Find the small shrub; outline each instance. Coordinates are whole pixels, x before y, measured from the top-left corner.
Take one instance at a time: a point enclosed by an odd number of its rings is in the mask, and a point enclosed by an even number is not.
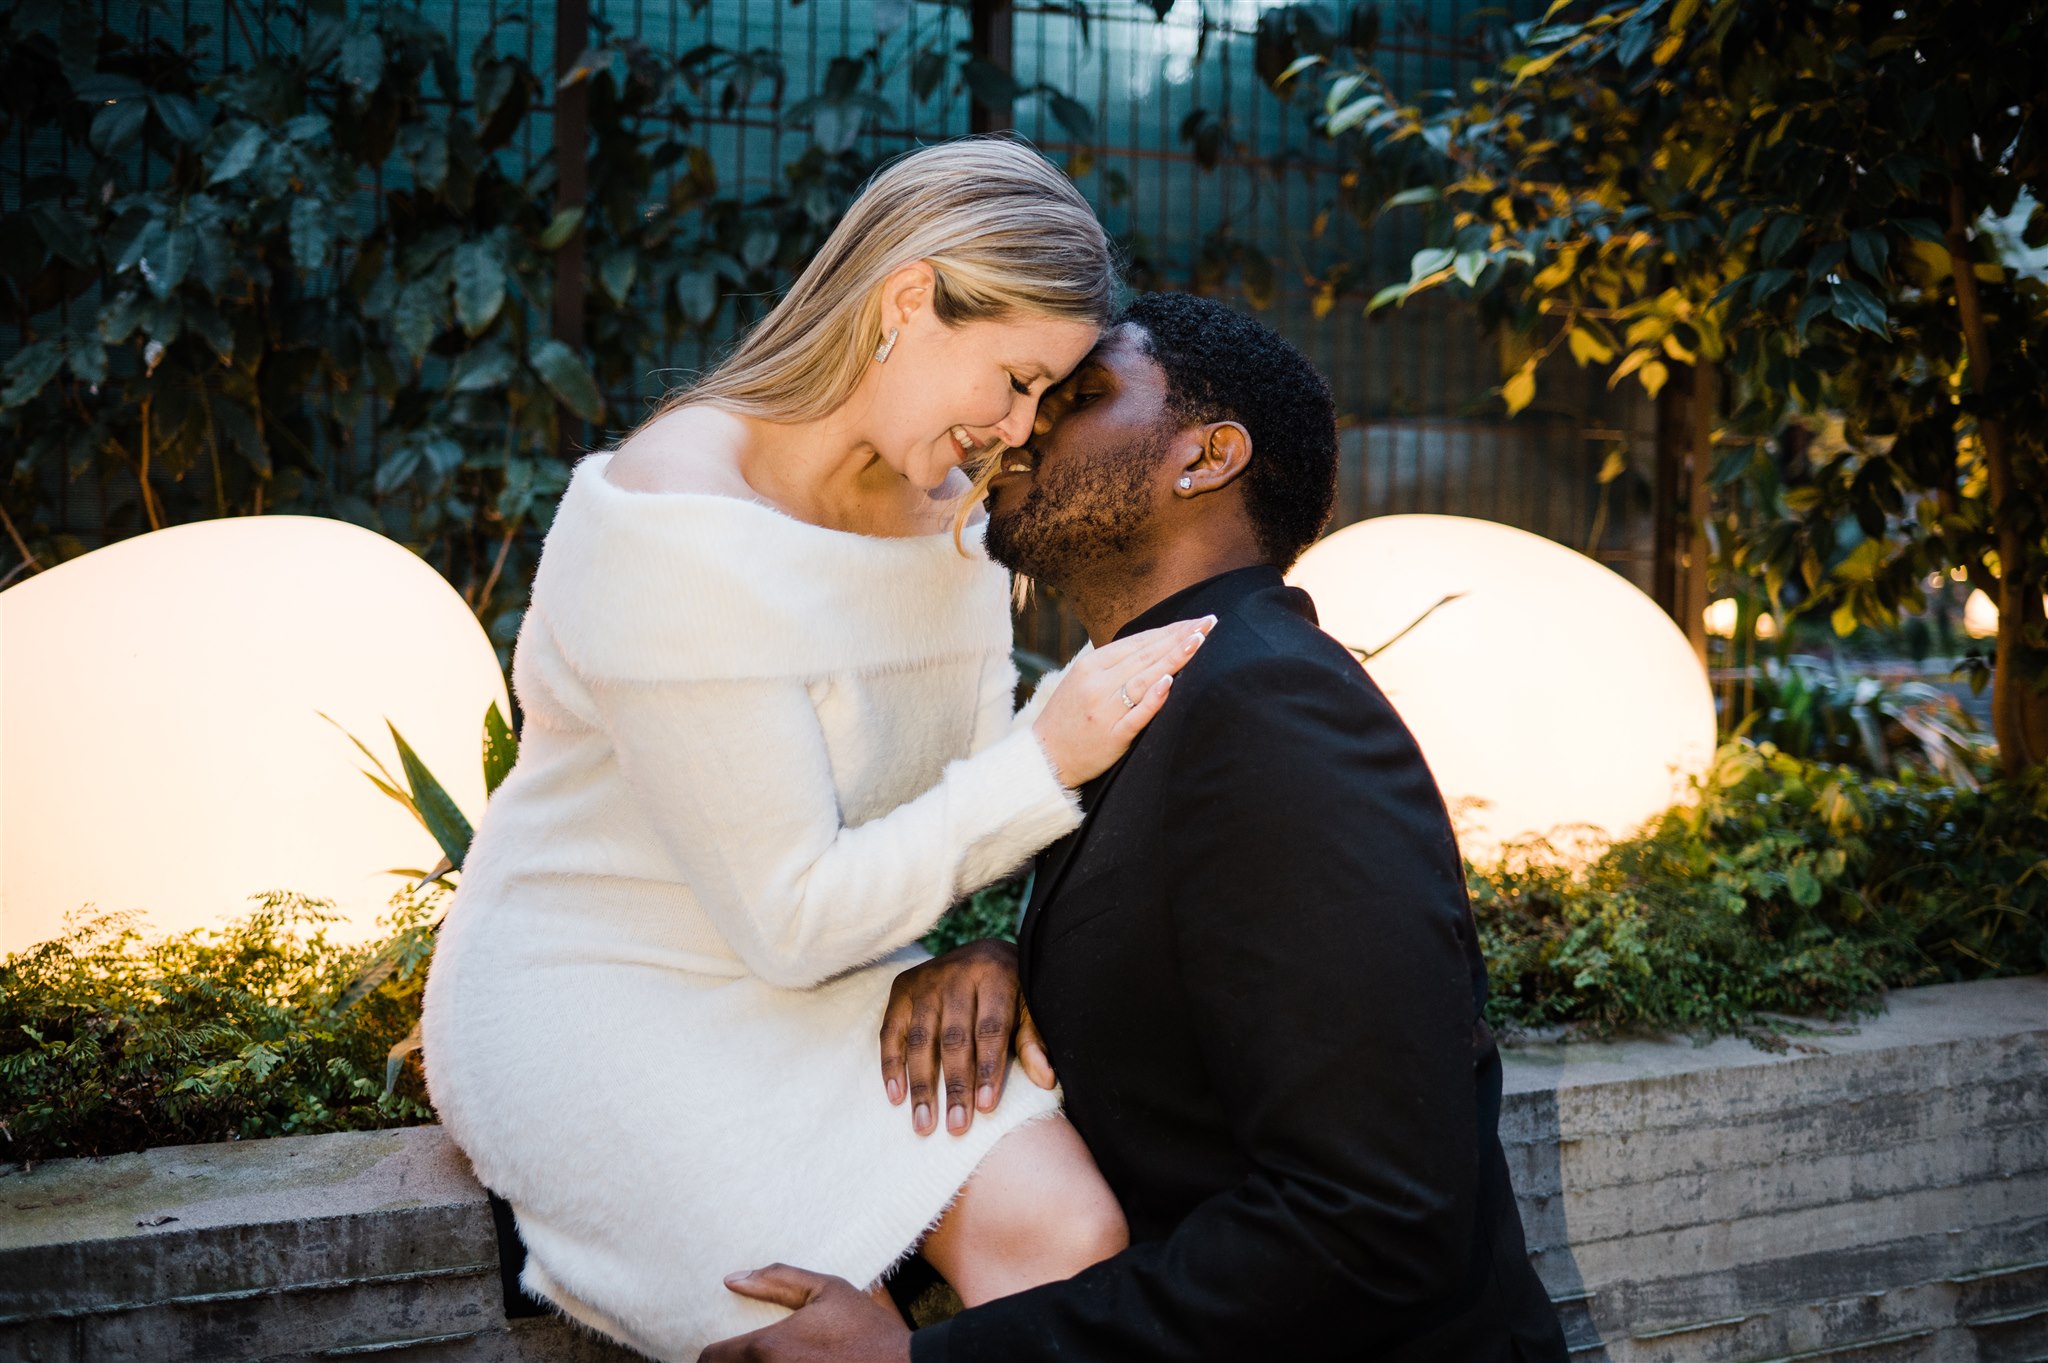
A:
[[[1636,1029],[1748,1035],[1763,1045],[1784,1045],[1770,1015],[1847,1016],[1869,1007],[1880,989],[2048,969],[2048,781],[1967,789],[1911,772],[1896,780],[1791,756],[1765,744],[1725,746],[1693,802],[1671,810],[1643,833],[1567,870],[1525,846],[1491,868],[1467,868],[1491,987],[1488,1019],[1508,1031],[1562,1026],[1596,1035]],[[348,948],[325,939],[323,905],[285,894],[263,896],[251,916],[223,928],[148,941],[122,917],[83,918],[58,939],[0,961],[0,1147],[14,1160],[115,1153],[152,1145],[381,1127],[432,1120],[415,1063],[387,1089],[387,1059],[412,1033],[446,887],[434,886],[395,901],[387,941]],[[1024,885],[1013,879],[984,889],[952,910],[924,941],[934,952],[987,936],[1014,938]]]
[[[392,1126],[433,1120],[416,1066],[408,1066],[387,1093],[387,1054],[415,1023],[442,892],[433,889],[394,900],[388,940],[356,947],[330,942],[323,930],[332,906],[281,892],[260,896],[252,913],[226,926],[146,941],[127,915],[74,918],[64,935],[0,961],[0,1151],[14,1160],[116,1153],[150,1146]],[[396,968],[353,1003],[348,989],[372,959],[388,950]]]
[[[1024,903],[1024,890],[1029,881],[1021,875],[988,886],[955,905],[922,940],[922,945],[936,955],[969,942],[990,938],[1015,942]]]
[[[1793,757],[1767,745],[1735,743],[1723,748],[1693,803],[1672,809],[1637,838],[1616,844],[1581,870],[1559,869],[1531,846],[1469,877],[1493,990],[1489,1020],[1509,1028],[1574,1023],[1596,1032],[1650,1028],[1717,1033],[1749,1031],[1760,1014],[1846,1015],[1868,1005],[1880,989],[2048,968],[2048,784],[2007,782],[1973,790],[1909,770],[1896,780]]]

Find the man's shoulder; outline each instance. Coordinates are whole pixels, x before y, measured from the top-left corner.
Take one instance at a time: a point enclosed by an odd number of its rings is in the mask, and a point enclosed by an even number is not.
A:
[[[1232,709],[1305,694],[1338,694],[1384,704],[1356,655],[1317,625],[1306,595],[1291,587],[1276,587],[1246,596],[1223,611],[1208,640],[1176,681],[1176,696],[1188,709]]]

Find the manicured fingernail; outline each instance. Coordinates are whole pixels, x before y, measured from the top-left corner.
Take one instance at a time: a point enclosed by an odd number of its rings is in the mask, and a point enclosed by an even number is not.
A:
[[[954,1104],[949,1108],[948,1119],[948,1124],[951,1129],[958,1130],[965,1126],[967,1119],[967,1113],[964,1105]]]
[[[724,1282],[729,1286],[737,1285],[749,1281],[752,1277],[751,1270],[729,1274],[724,1278]]]
[[[929,1105],[920,1103],[916,1107],[914,1113],[914,1123],[920,1130],[929,1126],[931,1121],[931,1109]]]
[[[900,1079],[890,1078],[886,1084],[889,1101],[893,1104],[900,1103],[902,1096]]]
[[[1190,653],[1200,646],[1206,637],[1205,633],[1198,630],[1191,634],[1186,641],[1184,647]]]
[[[992,1085],[982,1085],[977,1091],[977,1103],[982,1110],[986,1111],[992,1108],[994,1101],[994,1091]]]

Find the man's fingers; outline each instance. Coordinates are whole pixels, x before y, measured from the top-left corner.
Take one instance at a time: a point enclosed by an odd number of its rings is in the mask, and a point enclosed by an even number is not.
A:
[[[1016,1052],[1020,1066],[1031,1081],[1041,1088],[1050,1089],[1056,1085],[1056,1077],[1042,1038],[1026,1007],[1023,1011],[1019,1022],[1016,1039]]]
[[[1007,1077],[1012,1038],[1015,1028],[1017,1004],[1014,988],[1004,988],[999,981],[986,981],[976,995],[974,1109],[990,1113],[999,1104]]]
[[[905,1037],[905,1077],[912,1110],[913,1129],[920,1135],[929,1134],[936,1126],[939,1072],[936,1005],[927,998],[914,1003]]]
[[[944,1000],[940,1021],[940,1051],[947,1129],[955,1135],[963,1134],[971,1124],[975,1057],[975,1019],[972,986],[965,994],[951,990]]]
[[[911,1004],[899,981],[898,986],[893,989],[885,1010],[880,1036],[880,1061],[885,1090],[892,1105],[900,1105],[906,1096],[904,1063],[907,1036],[910,1025]]]
[[[779,1263],[729,1276],[725,1279],[726,1287],[737,1294],[796,1310],[806,1305],[837,1281],[833,1277]]]

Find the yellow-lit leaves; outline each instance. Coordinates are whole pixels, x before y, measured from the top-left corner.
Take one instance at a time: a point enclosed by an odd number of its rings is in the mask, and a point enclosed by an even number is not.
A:
[[[1582,367],[1589,364],[1606,364],[1614,358],[1614,349],[1591,330],[1583,325],[1574,325],[1568,336],[1567,342],[1574,360]]]
[[[1536,356],[1532,356],[1503,384],[1502,393],[1510,417],[1530,406],[1536,394]]]
[[[1555,292],[1568,282],[1577,268],[1580,252],[1579,244],[1574,243],[1563,248],[1552,262],[1537,273],[1532,281],[1533,287],[1540,292]]]

